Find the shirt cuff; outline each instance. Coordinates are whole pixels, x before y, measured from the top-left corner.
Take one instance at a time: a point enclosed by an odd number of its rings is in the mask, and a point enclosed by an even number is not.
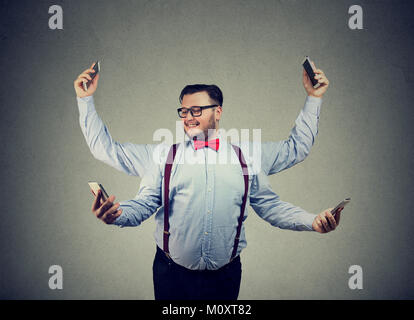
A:
[[[319,117],[321,104],[322,104],[322,98],[319,98],[311,96],[307,96],[305,102],[304,109],[302,109],[306,112],[308,112],[315,115]]]
[[[114,220],[113,225],[116,225],[120,227],[124,227],[128,219],[127,219],[125,214],[124,213],[124,208],[123,211],[119,217]]]
[[[301,220],[301,223],[297,225],[297,230],[300,231],[314,231],[312,225],[314,220],[317,216],[317,215],[309,213],[305,215],[304,215]]]
[[[80,98],[76,96],[78,105],[80,116],[82,117],[89,113],[87,112],[94,111],[95,109],[94,104],[94,100],[93,96],[88,96]]]

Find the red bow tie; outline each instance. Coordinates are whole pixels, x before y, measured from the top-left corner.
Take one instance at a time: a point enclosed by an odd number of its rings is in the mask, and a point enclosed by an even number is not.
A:
[[[217,151],[219,147],[219,139],[215,139],[213,140],[208,141],[198,140],[194,140],[194,146],[195,150],[197,150],[205,147],[209,147],[214,150]]]

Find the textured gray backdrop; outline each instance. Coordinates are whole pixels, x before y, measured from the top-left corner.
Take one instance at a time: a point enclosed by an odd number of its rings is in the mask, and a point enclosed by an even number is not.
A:
[[[153,132],[160,127],[174,130],[179,91],[188,83],[216,83],[224,92],[223,128],[262,128],[262,141],[281,140],[287,137],[305,100],[300,63],[304,55],[310,55],[318,67],[324,70],[331,83],[323,102],[318,137],[309,157],[302,163],[270,178],[274,190],[284,199],[317,214],[349,195],[353,200],[343,213],[340,227],[330,234],[284,231],[272,227],[250,210],[246,225],[247,247],[242,254],[243,274],[239,299],[414,299],[412,234],[413,154],[413,33],[412,4],[408,1],[177,1],[57,1],[2,1],[0,27],[1,77],[1,186],[2,209],[0,228],[0,298],[8,299],[153,299],[152,268],[155,246],[152,234],[155,226],[153,217],[137,228],[121,229],[101,223],[89,212],[92,200],[86,181],[96,179],[121,201],[135,196],[140,180],[117,171],[94,159],[88,149],[80,129],[73,80],[96,59],[102,59],[102,73],[95,99],[97,109],[115,139],[121,142],[152,143]],[[360,4],[364,11],[364,30],[348,29],[348,7]],[[48,30],[48,7],[57,3],[63,7],[63,30]],[[63,290],[50,290],[48,268],[55,264],[62,266],[64,275]],[[348,267],[359,264],[363,269],[363,290],[349,290]]]

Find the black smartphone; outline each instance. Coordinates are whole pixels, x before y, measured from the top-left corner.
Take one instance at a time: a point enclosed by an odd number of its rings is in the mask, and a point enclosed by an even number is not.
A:
[[[317,89],[320,85],[321,84],[317,82],[319,81],[315,79],[315,74],[309,58],[310,57],[306,56],[302,63],[303,67],[307,73],[308,76],[311,81],[313,88]]]
[[[88,80],[88,81],[83,83],[83,88],[86,92],[88,89],[88,88],[92,81],[99,72],[100,70],[100,61],[96,61],[93,67],[94,73],[89,73],[90,77],[91,75],[92,80]]]

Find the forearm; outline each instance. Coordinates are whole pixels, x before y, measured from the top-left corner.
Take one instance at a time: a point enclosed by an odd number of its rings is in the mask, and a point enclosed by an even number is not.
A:
[[[144,221],[150,217],[157,209],[149,207],[144,203],[140,200],[129,200],[120,202],[120,206],[119,209],[122,209],[122,214],[115,220],[113,224],[122,227],[131,227],[138,226]]]
[[[307,96],[304,107],[300,112],[295,122],[295,125],[291,131],[288,139],[278,142],[264,142],[262,145],[262,167],[267,175],[271,175],[291,167],[305,159],[314,143],[316,135],[318,134],[318,128],[320,109],[322,102],[321,98]]]
[[[254,196],[250,198],[250,203],[252,207],[259,216],[273,226],[283,229],[287,229],[301,231],[308,231],[313,230],[312,224],[316,216],[315,214],[311,214],[304,210],[287,202],[281,201],[278,195],[272,191],[269,185],[261,184]],[[256,184],[255,186],[252,188],[256,188]]]
[[[288,139],[288,143],[292,145],[291,149],[296,149],[296,159],[295,163],[303,161],[307,155],[308,155],[318,133],[318,126],[319,122],[320,108],[322,103],[322,99],[310,96],[307,96],[304,106],[295,122],[295,126],[292,130]]]
[[[281,201],[279,200],[275,205],[269,208],[269,209],[262,213],[262,218],[267,221],[273,226],[283,229],[286,229],[298,231],[313,231],[312,224],[314,220],[317,215],[309,213],[301,208],[293,205],[287,202]]]
[[[93,96],[89,96],[84,98],[77,98],[79,113],[79,120],[80,126],[88,146],[93,156],[97,159],[117,169],[130,175],[141,176],[145,173],[152,160],[149,150],[151,150],[151,145],[136,145],[129,143],[121,144],[113,140],[107,128],[100,118],[95,109]]]

